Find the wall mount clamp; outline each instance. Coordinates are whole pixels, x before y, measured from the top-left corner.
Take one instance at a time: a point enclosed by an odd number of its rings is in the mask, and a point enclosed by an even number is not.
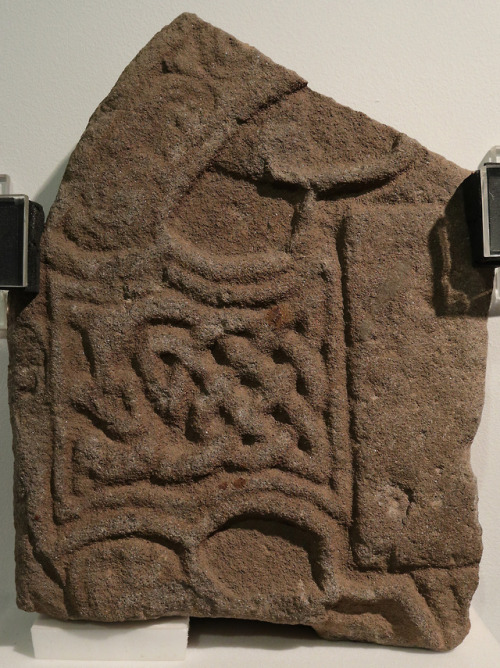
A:
[[[7,291],[23,292],[28,296],[35,296],[39,290],[40,256],[40,242],[45,220],[43,209],[40,204],[30,201],[28,195],[10,194],[10,179],[8,175],[0,175],[0,332],[0,337],[5,336],[7,327]]]
[[[463,183],[465,210],[472,246],[473,260],[475,264],[495,266],[500,267],[500,146],[494,146],[487,153],[481,162],[477,171],[472,173]]]

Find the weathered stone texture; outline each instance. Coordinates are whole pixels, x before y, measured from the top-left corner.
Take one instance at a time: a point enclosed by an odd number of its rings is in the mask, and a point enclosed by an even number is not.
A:
[[[459,643],[468,630],[468,605],[476,584],[481,547],[469,448],[481,414],[491,271],[472,269],[459,185],[468,174],[401,134],[308,89],[301,78],[193,15],[185,14],[157,34],[128,67],[93,116],[70,161],[44,235],[41,294],[29,304],[12,295],[9,327],[11,408],[14,435],[18,605],[62,618],[112,621],[174,615],[235,617],[312,625],[322,636],[445,649]]]

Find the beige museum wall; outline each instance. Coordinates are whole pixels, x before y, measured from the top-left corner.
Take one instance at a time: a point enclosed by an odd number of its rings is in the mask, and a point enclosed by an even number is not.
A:
[[[496,0],[358,0],[354,3],[336,0],[81,0],[0,0],[0,172],[10,173],[15,192],[25,192],[48,208],[54,197],[67,159],[96,106],[109,90],[124,67],[157,30],[184,11],[191,11],[260,49],[277,62],[297,71],[309,81],[310,87],[398,129],[464,167],[474,169],[488,148],[500,141],[500,41],[500,3]],[[500,506],[500,316],[489,320],[489,343],[485,406],[481,425],[473,447],[473,466],[479,480],[480,510],[485,546],[480,586],[473,603],[482,618],[500,641],[500,541],[497,518]],[[13,596],[12,460],[6,390],[7,351],[4,339],[0,341],[0,532],[1,597]]]

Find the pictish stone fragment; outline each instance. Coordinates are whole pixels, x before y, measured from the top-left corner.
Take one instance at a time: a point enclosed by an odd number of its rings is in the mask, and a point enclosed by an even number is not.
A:
[[[469,628],[468,606],[476,586],[481,544],[469,450],[481,414],[486,352],[486,320],[492,283],[491,269],[473,269],[459,186],[468,173],[398,132],[310,90],[303,79],[193,15],[185,13],[157,34],[130,64],[92,117],[70,160],[44,234],[40,294],[30,302],[12,293],[9,318],[10,391],[15,457],[15,506],[18,605],[63,619],[117,621],[177,615],[242,618],[312,626],[321,636],[444,650],[459,644]]]

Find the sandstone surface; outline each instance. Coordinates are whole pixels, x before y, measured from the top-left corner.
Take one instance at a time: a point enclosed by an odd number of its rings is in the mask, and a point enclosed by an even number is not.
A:
[[[481,545],[469,451],[482,409],[486,348],[486,319],[492,282],[492,271],[473,269],[459,186],[468,173],[398,132],[310,90],[302,78],[191,14],[183,14],[140,51],[94,114],[69,163],[44,233],[40,294],[29,303],[12,293],[9,326],[11,406],[15,456],[15,506],[18,605],[63,619],[118,621],[176,615],[243,618],[313,626],[321,636],[444,650],[457,645],[468,631],[468,605],[476,587]]]

